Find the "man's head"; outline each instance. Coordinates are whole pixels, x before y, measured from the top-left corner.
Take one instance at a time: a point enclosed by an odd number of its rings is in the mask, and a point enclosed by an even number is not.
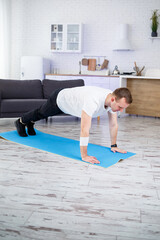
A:
[[[112,93],[111,100],[111,108],[113,112],[119,111],[122,112],[123,110],[124,109],[128,107],[132,102],[132,96],[128,88],[119,88],[113,91],[115,92]]]

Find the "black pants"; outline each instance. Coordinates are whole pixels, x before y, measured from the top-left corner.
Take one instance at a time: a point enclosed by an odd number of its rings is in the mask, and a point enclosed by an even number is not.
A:
[[[22,121],[25,125],[26,124],[32,121],[35,122],[41,119],[44,119],[50,117],[48,116],[53,116],[58,114],[63,113],[58,107],[56,100],[59,92],[64,88],[60,88],[62,89],[58,89],[52,93],[50,97],[48,98],[47,102],[43,104],[40,108],[30,111],[26,113],[22,116]]]

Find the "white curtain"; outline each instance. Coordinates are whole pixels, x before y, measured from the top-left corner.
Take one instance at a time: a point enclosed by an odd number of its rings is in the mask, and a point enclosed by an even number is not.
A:
[[[10,8],[11,4],[10,0],[0,0],[0,78],[9,78],[10,76],[10,58],[11,60],[10,53],[10,43],[11,45],[10,38],[10,32],[11,28],[10,19],[11,10]]]

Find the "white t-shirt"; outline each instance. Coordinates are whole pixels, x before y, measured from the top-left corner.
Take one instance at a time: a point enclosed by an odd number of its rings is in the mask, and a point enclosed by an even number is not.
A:
[[[110,107],[105,108],[105,101],[108,94],[112,93],[112,91],[108,89],[104,89],[99,87],[91,86],[80,86],[82,87],[67,88],[60,91],[57,97],[57,104],[61,111],[67,114],[73,115],[74,116],[81,117],[82,110],[86,112],[90,117],[95,117],[103,115],[107,112],[109,111],[109,112],[113,113]]]

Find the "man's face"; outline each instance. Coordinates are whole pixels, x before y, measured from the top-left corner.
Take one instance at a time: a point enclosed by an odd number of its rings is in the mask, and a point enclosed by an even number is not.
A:
[[[118,100],[117,101],[115,97],[112,97],[111,100],[111,108],[113,112],[121,111],[119,112],[121,112],[129,106],[129,105],[130,104],[126,103],[126,99],[124,98],[122,98]]]

